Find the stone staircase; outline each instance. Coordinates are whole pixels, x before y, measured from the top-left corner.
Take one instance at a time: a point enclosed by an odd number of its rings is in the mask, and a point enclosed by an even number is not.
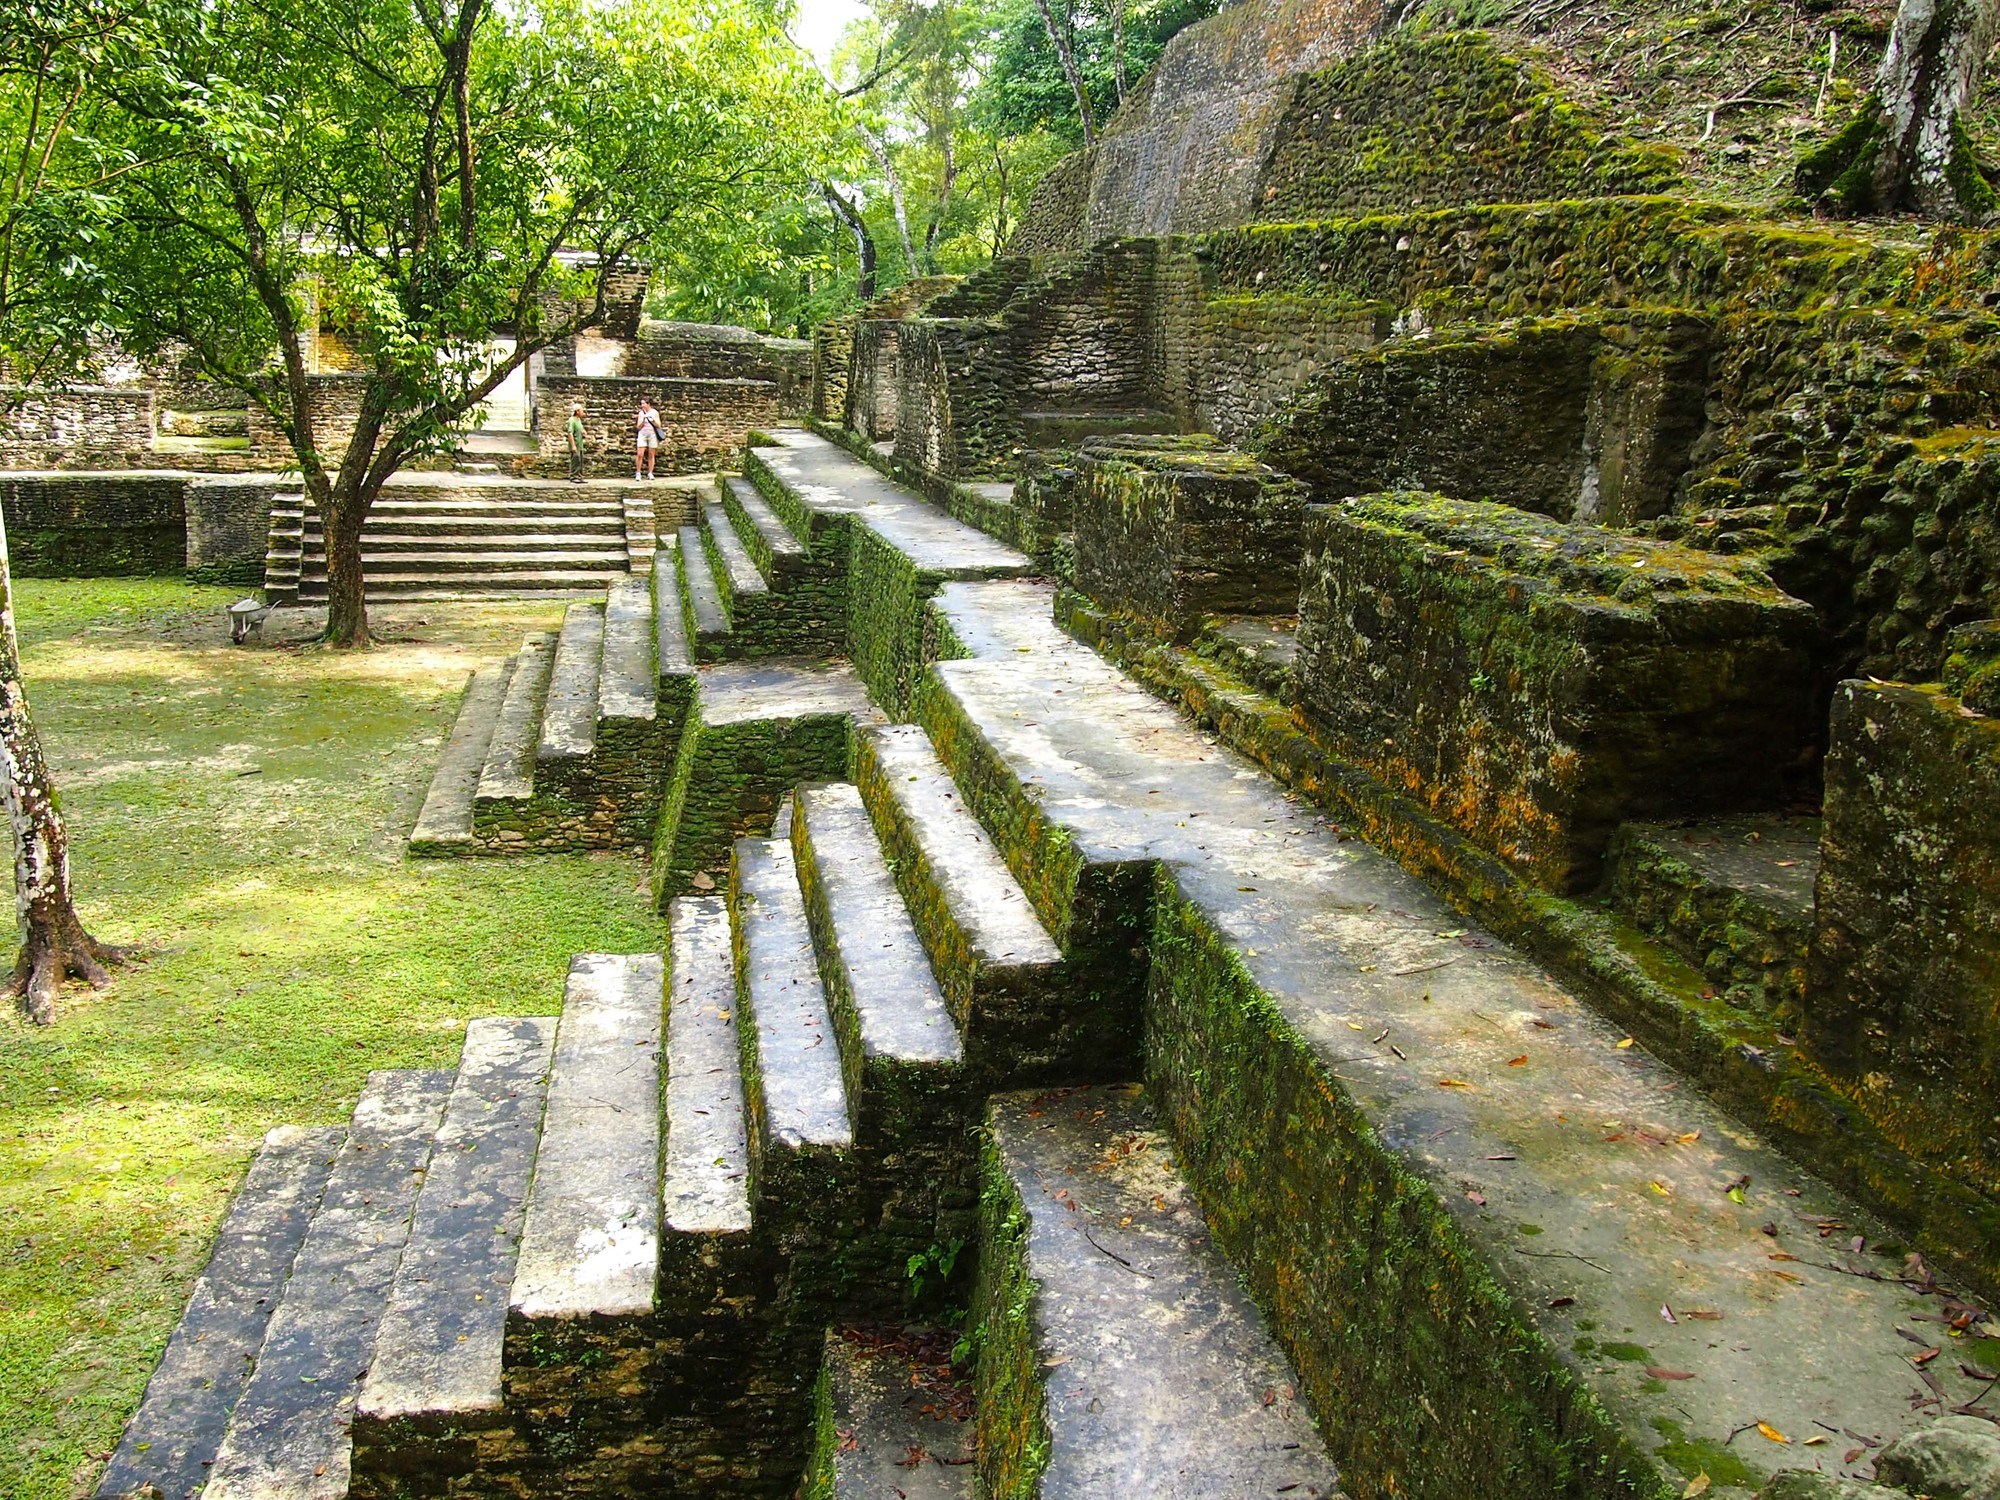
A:
[[[886,1496],[1324,1496],[1353,1494],[1748,1495],[1784,1466],[1864,1475],[1883,1444],[1980,1394],[1976,1365],[1923,1355],[1909,1338],[1978,1312],[1908,1263],[1893,1231],[1701,1092],[1714,1079],[1661,1062],[1584,997],[1056,626],[1057,592],[1026,561],[813,435],[784,431],[719,489],[648,580],[625,577],[473,683],[412,841],[413,853],[650,843],[668,952],[576,959],[560,1019],[475,1021],[457,1074],[376,1074],[347,1134],[273,1133],[101,1490],[218,1496],[696,1494]],[[962,1297],[971,1381],[942,1369],[935,1282]],[[1229,622],[1274,687],[1289,669],[1279,620]],[[1613,853],[1643,905],[1674,908],[1666,860]],[[1699,947],[1702,929],[1667,909],[1656,924]],[[721,623],[703,647],[702,575]]]
[[[391,482],[372,509],[363,529],[363,566],[369,598],[386,602],[475,597],[594,595],[614,579],[647,565],[653,548],[652,496],[627,494],[628,486],[598,482],[583,486],[540,480],[509,480],[483,474],[409,476]],[[266,595],[276,603],[316,604],[326,600],[326,561],[322,519],[303,494],[279,495],[273,505],[266,563]]]

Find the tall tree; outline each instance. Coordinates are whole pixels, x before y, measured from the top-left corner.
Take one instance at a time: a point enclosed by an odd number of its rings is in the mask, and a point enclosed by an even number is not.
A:
[[[1913,211],[1937,218],[1977,223],[1993,215],[2000,201],[1975,155],[1961,115],[1973,97],[2000,29],[2000,0],[1902,0],[1871,95],[1840,135],[1802,160],[1796,176],[1799,190],[1829,211],[1852,213]]]
[[[541,350],[603,320],[619,275],[646,262],[666,234],[698,241],[721,220],[740,220],[776,188],[809,184],[829,128],[825,93],[757,0],[540,0],[498,7],[481,0],[209,0],[148,67],[96,82],[117,104],[133,167],[107,186],[123,231],[112,245],[79,248],[102,271],[120,341],[140,355],[182,349],[206,376],[244,391],[285,436],[326,531],[330,644],[368,642],[359,535],[383,484],[410,460],[450,448],[486,397]],[[334,321],[357,355],[362,378],[341,412],[311,368],[320,319]],[[494,333],[511,335],[512,348],[496,355]]]
[[[16,899],[20,946],[16,968],[3,987],[34,1023],[46,1024],[53,1020],[55,1002],[63,981],[74,976],[100,988],[109,982],[108,967],[125,961],[125,950],[97,941],[83,926],[72,899],[68,834],[29,709],[20,663],[4,518],[0,516],[0,779],[0,789],[14,842]]]

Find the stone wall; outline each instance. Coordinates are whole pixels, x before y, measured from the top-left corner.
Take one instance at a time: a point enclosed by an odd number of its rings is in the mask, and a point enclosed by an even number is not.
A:
[[[1267,460],[1311,482],[1325,499],[1403,488],[1434,490],[1461,498],[1495,501],[1553,517],[1628,525],[1667,511],[1705,421],[1706,329],[1693,319],[1633,317],[1615,322],[1586,317],[1527,321],[1498,330],[1461,329],[1341,355],[1299,389],[1257,445]]]
[[[853,326],[843,410],[844,424],[871,443],[895,438],[899,388],[898,340],[899,320],[864,318]]]
[[[762,336],[742,327],[650,320],[640,322],[636,337],[625,347],[616,373],[629,377],[664,377],[694,379],[767,379],[778,385],[780,408],[789,415],[801,412],[807,399],[811,374],[811,345],[804,341]]]
[[[314,442],[324,462],[336,465],[352,439],[362,400],[371,377],[362,373],[318,373],[307,377],[315,405]],[[293,463],[296,457],[290,443],[263,405],[250,404],[247,429],[251,453],[263,462]]]
[[[247,474],[223,476],[194,476],[187,481],[184,503],[186,520],[185,566],[192,581],[262,586],[273,499],[280,489],[290,487],[276,474]]]
[[[1301,483],[1203,437],[1094,438],[1083,445],[1079,459],[1072,517],[1076,584],[1092,598],[1150,623],[1172,638],[1189,639],[1207,615],[1290,614],[1297,608],[1301,525],[1307,492]]]
[[[1047,175],[1031,203],[1014,248],[1041,252],[1078,250],[1108,236],[1151,235],[1207,229],[1254,218],[1259,179],[1302,75],[1335,60],[1374,34],[1383,19],[1381,0],[1248,0],[1179,33],[1094,146]]]
[[[18,387],[0,387],[0,468],[103,468],[140,467],[150,462],[154,422],[154,394],[149,386]]]
[[[1946,689],[1849,680],[1835,693],[1826,776],[1825,819],[1815,927],[1800,1038],[1809,1056],[1892,1139],[1915,1154],[1939,1162],[1982,1193],[2000,1193],[2000,1020],[1993,1007],[2000,976],[2000,722],[1979,715]]]
[[[1470,32],[1440,35],[1403,35],[1384,41],[1302,79],[1280,125],[1254,195],[1254,216],[1267,220],[1293,221],[1447,205],[1524,202],[1675,190],[1682,182],[1675,150],[1662,144],[1640,146],[1608,134],[1602,123],[1564,96],[1544,71],[1500,52],[1488,34]]]
[[[659,472],[695,472],[711,467],[744,444],[751,430],[777,425],[781,416],[776,382],[756,379],[684,379],[664,377],[609,377],[545,376],[541,382],[536,412],[537,470],[545,474],[567,473],[566,425],[573,403],[584,402],[589,473],[624,473],[632,456],[638,401],[651,398],[660,412],[665,434],[657,462]]]
[[[1371,496],[1307,511],[1296,683],[1305,714],[1333,750],[1465,832],[1540,887],[1561,893],[1594,883],[1603,850],[1619,822],[1774,806],[1801,771],[1813,734],[1810,608],[1780,593],[1755,564],[1553,521],[1499,505],[1407,494]]]
[[[27,577],[164,575],[181,573],[186,562],[189,527],[185,510],[188,475],[171,471],[130,471],[113,473],[13,473],[0,476],[0,509],[4,509],[12,572]],[[261,570],[262,536],[257,551]]]

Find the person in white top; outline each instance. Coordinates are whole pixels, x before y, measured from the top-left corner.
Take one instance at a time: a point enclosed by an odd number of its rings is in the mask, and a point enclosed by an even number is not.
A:
[[[649,399],[642,399],[636,415],[635,479],[651,480],[655,478],[654,470],[663,429],[658,412]]]

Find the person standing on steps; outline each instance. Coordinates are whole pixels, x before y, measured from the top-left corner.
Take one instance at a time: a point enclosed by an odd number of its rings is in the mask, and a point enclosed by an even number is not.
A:
[[[658,412],[649,399],[642,398],[636,420],[635,479],[653,480],[658,450],[663,430]]]
[[[579,402],[574,406],[566,425],[566,436],[571,482],[579,484],[584,483],[585,442],[586,430],[583,418],[584,406]]]

